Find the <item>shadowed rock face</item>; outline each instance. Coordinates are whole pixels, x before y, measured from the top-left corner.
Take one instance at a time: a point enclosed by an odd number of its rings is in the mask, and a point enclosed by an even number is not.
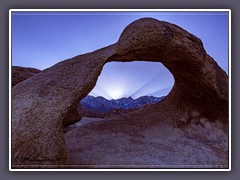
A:
[[[12,69],[12,86],[14,86],[19,83],[31,77],[37,73],[38,73],[42,70],[40,70],[33,68],[21,67],[17,66],[13,66]]]
[[[158,103],[138,110],[123,116],[124,121],[118,121],[122,126],[135,125],[136,123],[140,131],[154,125],[165,123],[172,127],[183,129],[194,123],[200,122],[203,118],[212,123],[221,124],[218,126],[226,132],[228,131],[228,78],[226,74],[209,55],[205,52],[201,40],[179,27],[169,23],[149,18],[144,18],[136,21],[127,26],[121,35],[117,43],[93,52],[75,57],[61,62],[37,74],[27,81],[24,81],[13,87],[12,92],[12,159],[13,165],[60,165],[69,164],[64,138],[62,122],[67,113],[72,110],[74,106],[92,90],[105,63],[112,61],[119,61],[124,62],[138,60],[160,62],[164,64],[174,76],[175,82],[173,89],[165,99]]]
[[[63,120],[62,125],[63,123],[63,127],[67,127],[68,126],[76,123],[82,118],[83,114],[83,110],[81,104],[78,103],[72,110],[68,112],[66,116]]]

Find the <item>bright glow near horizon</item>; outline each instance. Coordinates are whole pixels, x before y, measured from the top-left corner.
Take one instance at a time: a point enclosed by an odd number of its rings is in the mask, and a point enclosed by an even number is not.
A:
[[[150,95],[159,97],[160,96],[167,95],[170,91],[174,83],[174,79],[171,73],[161,63],[157,62],[149,62],[136,61],[132,62],[112,62],[105,64],[105,65],[98,79],[97,83],[95,87],[89,94],[93,96],[102,96],[108,99],[119,99],[124,97],[128,97],[137,98],[145,95],[152,96]]]

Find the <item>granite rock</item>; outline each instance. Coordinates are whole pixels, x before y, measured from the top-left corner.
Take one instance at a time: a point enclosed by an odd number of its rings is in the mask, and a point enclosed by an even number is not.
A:
[[[14,86],[19,83],[27,79],[40,72],[42,71],[34,68],[24,67],[16,66],[12,66],[12,86]]]
[[[14,86],[23,81],[31,77],[40,72],[42,71],[35,68],[28,67],[12,66],[12,86]],[[83,110],[81,106],[81,104],[77,103],[74,107],[73,105],[73,109],[66,114],[66,116],[63,121],[63,126],[66,127],[73,124],[77,122],[81,119],[83,114]]]

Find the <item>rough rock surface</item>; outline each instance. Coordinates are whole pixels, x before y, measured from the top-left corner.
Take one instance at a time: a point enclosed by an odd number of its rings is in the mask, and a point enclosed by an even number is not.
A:
[[[33,68],[27,67],[29,68],[17,66],[13,66],[12,69],[12,86],[14,86],[19,83],[27,79],[40,72],[42,71],[35,68]],[[83,110],[81,106],[81,104],[77,103],[76,107],[73,106],[73,109],[67,113],[62,123],[63,123],[63,126],[66,127],[73,124],[77,122],[82,118],[83,114]]]
[[[80,122],[73,126],[71,128],[65,135],[66,144],[68,148],[69,158],[72,165],[79,165],[79,167],[90,168],[176,168],[227,168],[228,156],[228,151],[227,144],[228,138],[225,133],[213,123],[209,122],[203,122],[206,124],[191,124],[188,128],[184,129],[175,128],[163,122],[161,124],[149,126],[139,125],[137,123],[129,124],[127,120],[120,118],[112,120],[99,120],[98,118],[88,119],[83,118]]]
[[[12,86],[13,86],[27,79],[40,72],[42,71],[34,68],[21,67],[17,66],[12,66]]]
[[[76,123],[82,118],[83,114],[83,110],[81,104],[77,103],[77,106],[75,107],[70,111],[69,111],[63,120],[63,127],[67,127],[68,126]]]
[[[151,127],[155,129],[156,136],[160,136],[162,132],[161,124],[170,128],[169,136],[174,137],[178,140],[177,133],[173,136],[171,134],[171,128],[186,133],[183,137],[194,138],[197,142],[207,141],[205,148],[201,153],[198,150],[202,147],[203,143],[196,143],[194,149],[197,151],[195,159],[201,159],[200,156],[209,157],[207,149],[215,148],[218,160],[213,161],[226,165],[226,160],[221,161],[223,153],[227,157],[227,143],[221,142],[223,136],[228,137],[228,78],[226,74],[210,56],[205,52],[201,40],[183,29],[173,24],[149,18],[145,18],[135,21],[125,28],[117,43],[93,52],[75,57],[61,62],[37,74],[28,80],[20,83],[12,88],[12,163],[17,167],[32,165],[35,167],[41,167],[41,165],[61,165],[74,164],[70,156],[70,163],[64,138],[62,122],[67,113],[72,110],[73,105],[77,103],[89,93],[95,85],[98,77],[105,63],[112,61],[119,61],[124,62],[138,60],[160,62],[164,64],[174,76],[175,82],[174,87],[166,98],[158,103],[122,116],[121,119],[116,119],[110,123],[103,123],[96,128],[98,132],[105,131],[106,127],[113,128],[113,132],[119,131],[125,133],[129,133],[133,132],[142,134],[144,131],[151,132]],[[173,140],[169,142],[169,148],[175,146],[178,142]],[[215,147],[214,143],[224,144],[224,148]],[[206,123],[211,123],[212,128],[206,129]],[[179,146],[178,153],[186,149],[181,149],[184,145]],[[206,132],[213,133],[213,136],[208,137]],[[166,151],[166,149],[156,148],[155,150],[162,151]],[[198,124],[202,124],[203,130],[199,128]],[[178,154],[173,149],[172,154]],[[218,133],[214,132],[221,132],[218,140]],[[88,136],[96,131],[88,133]],[[148,137],[154,138],[153,134]],[[135,131],[130,131],[132,127]],[[214,127],[218,130],[213,131]],[[78,164],[82,164],[79,160]]]

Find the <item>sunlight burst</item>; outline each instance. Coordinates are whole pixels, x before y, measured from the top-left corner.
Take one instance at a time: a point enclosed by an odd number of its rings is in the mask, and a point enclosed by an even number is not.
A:
[[[96,85],[94,89],[90,93],[90,95],[97,96],[101,96],[107,99],[119,99],[125,97],[129,97],[136,98],[147,95],[150,96],[154,96],[158,97],[166,95],[169,93],[173,85],[174,81],[172,74],[160,63],[154,62],[145,62],[135,61],[133,62],[129,62],[125,63],[119,62],[115,62],[107,63],[104,67],[99,77]]]

